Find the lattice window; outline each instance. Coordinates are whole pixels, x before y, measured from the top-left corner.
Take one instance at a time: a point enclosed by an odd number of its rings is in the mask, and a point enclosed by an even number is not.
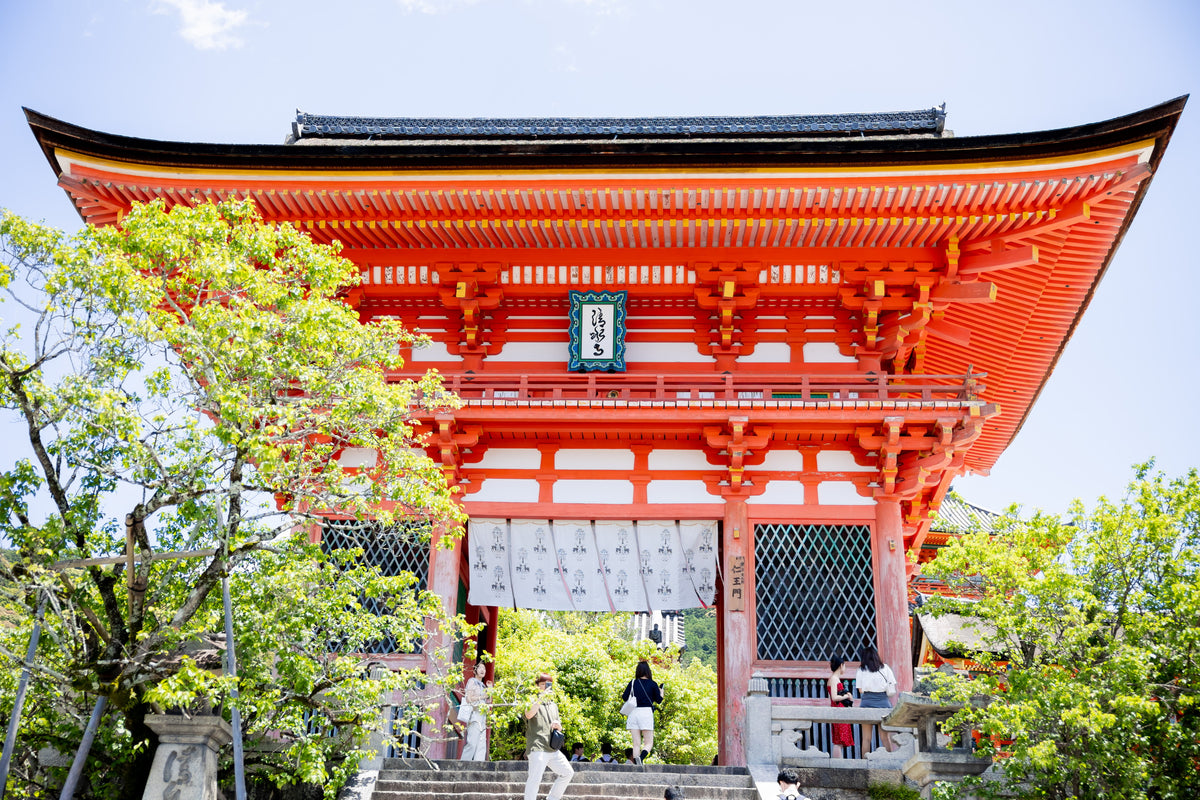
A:
[[[396,737],[397,741],[388,745],[385,758],[422,758],[424,710],[416,703],[403,706],[390,706],[386,712],[388,716],[387,723],[392,735]]]
[[[400,522],[386,529],[377,522],[350,520],[325,520],[321,542],[324,553],[340,550],[361,548],[364,554],[358,559],[358,563],[378,567],[383,575],[392,576],[404,573],[412,573],[418,578],[416,590],[424,590],[427,585],[429,557],[428,522]],[[363,651],[375,654],[420,652],[422,642],[400,644],[392,635],[385,639],[367,643]],[[360,599],[364,608],[378,614],[387,613],[380,600],[364,597]]]
[[[757,525],[755,562],[758,658],[765,660],[802,661],[826,661],[835,656],[854,659],[862,645],[876,642],[876,617],[869,527],[861,525]]]

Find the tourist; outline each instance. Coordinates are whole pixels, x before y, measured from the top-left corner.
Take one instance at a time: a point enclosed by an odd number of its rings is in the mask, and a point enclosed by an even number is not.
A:
[[[830,659],[831,675],[827,681],[827,685],[831,707],[849,707],[853,705],[853,696],[851,692],[847,691],[842,681],[845,664],[843,657],[837,656]],[[853,735],[852,726],[848,723],[836,723],[831,724],[832,734],[832,758],[843,758],[843,747],[853,747]]]
[[[546,673],[538,674],[535,684],[537,693],[524,713],[526,720],[526,756],[529,764],[524,800],[536,800],[542,777],[548,766],[557,776],[547,796],[547,800],[560,800],[575,773],[565,755],[551,745],[552,731],[563,731],[557,705],[552,698],[553,677]]]
[[[799,778],[799,773],[794,768],[784,768],[777,774],[777,781],[780,788],[779,800],[810,800],[806,796],[800,793],[798,788]]]
[[[574,743],[572,749],[572,754],[570,758],[570,762],[588,762],[589,760],[584,754],[584,743]]]
[[[664,800],[685,800],[685,794],[683,788],[678,786],[666,788],[664,794]]]
[[[624,749],[624,760],[620,763],[625,764],[634,764],[633,755],[633,751],[632,747]]]
[[[617,763],[617,760],[612,754],[611,744],[606,742],[601,745],[601,754],[597,760],[598,763],[611,764]]]
[[[860,708],[892,708],[892,703],[888,697],[896,692],[896,679],[891,668],[882,661],[874,645],[866,645],[861,648],[859,660],[860,664],[856,677],[856,683],[861,696]],[[881,741],[885,749],[889,752],[893,749],[889,733],[879,726],[872,724],[861,724],[861,749],[864,758],[870,751],[872,730],[879,727]]]
[[[473,675],[466,683],[462,702],[458,710],[458,722],[466,727],[463,746],[460,761],[486,761],[488,754],[486,740],[487,715],[492,681],[483,682],[486,675],[486,664],[477,661],[473,668]]]
[[[632,750],[637,756],[634,763],[641,765],[653,749],[654,729],[653,705],[663,700],[662,688],[653,681],[650,665],[645,661],[640,661],[635,670],[635,678],[631,681],[622,694],[623,701],[635,698],[637,706],[627,717],[627,728],[630,732],[632,743]]]

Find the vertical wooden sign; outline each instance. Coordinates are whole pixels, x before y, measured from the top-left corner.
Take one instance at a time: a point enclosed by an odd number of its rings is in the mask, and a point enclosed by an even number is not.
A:
[[[744,611],[745,607],[746,571],[746,560],[744,556],[736,555],[731,558],[730,578],[727,597],[729,611]]]

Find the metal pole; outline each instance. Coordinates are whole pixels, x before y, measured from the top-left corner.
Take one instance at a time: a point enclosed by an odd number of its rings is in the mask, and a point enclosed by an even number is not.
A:
[[[42,620],[47,599],[44,593],[39,601],[26,658],[23,663],[13,707],[0,760],[0,800],[4,797],[12,754],[15,748],[15,742],[24,701],[37,648],[40,637]]]
[[[107,703],[107,696],[101,695],[97,700],[82,739],[77,750],[68,776],[60,794],[59,800],[71,800],[82,773],[101,718]]]
[[[232,621],[232,608],[228,580],[228,561],[226,561],[226,573],[222,578],[226,648],[225,668],[227,675],[236,679],[231,688],[230,697],[235,777],[235,786],[236,800],[245,800],[246,796],[244,773],[243,747],[240,714],[237,704],[239,694],[236,684],[237,670]]]

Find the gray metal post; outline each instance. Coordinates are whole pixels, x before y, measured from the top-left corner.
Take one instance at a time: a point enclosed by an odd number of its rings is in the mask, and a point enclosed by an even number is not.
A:
[[[39,640],[46,601],[46,597],[43,593],[38,605],[26,658],[23,663],[13,707],[0,760],[0,800],[4,797],[12,755],[15,748],[15,741],[22,709]]]
[[[231,688],[231,725],[233,737],[232,741],[234,758],[236,800],[245,800],[246,796],[244,773],[243,748],[240,714],[237,704],[239,694],[235,683]],[[225,670],[227,675],[237,679],[237,669],[232,620],[232,610],[228,579],[228,562],[226,562],[226,574],[222,579],[226,642]]]
[[[60,800],[71,800],[82,773],[101,718],[107,703],[107,696],[101,695],[97,700],[82,739],[78,747],[67,778],[60,794]]]

